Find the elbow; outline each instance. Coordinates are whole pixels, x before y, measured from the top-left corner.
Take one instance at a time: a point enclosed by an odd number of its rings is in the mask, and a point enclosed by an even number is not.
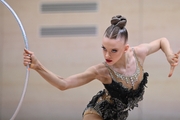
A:
[[[68,89],[67,84],[63,84],[65,85],[61,85],[57,86],[58,89],[62,91],[64,91]]]
[[[59,90],[64,91],[68,89],[68,85],[66,81],[62,78],[59,77],[59,76],[57,77],[61,79],[60,82],[61,80],[61,82],[55,85]]]
[[[161,40],[163,41],[167,41],[169,40],[165,37],[162,37]]]
[[[164,44],[168,42],[169,42],[167,38],[165,37],[162,37],[160,40],[159,38],[160,42],[159,46],[160,44],[159,48],[162,49],[163,49]]]
[[[65,87],[58,87],[59,90],[64,91],[68,89]]]
[[[68,89],[66,86],[66,85],[62,86],[57,86],[58,89],[62,91],[64,91]]]

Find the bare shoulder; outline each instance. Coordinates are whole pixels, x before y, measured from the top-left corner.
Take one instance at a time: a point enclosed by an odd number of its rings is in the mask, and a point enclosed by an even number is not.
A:
[[[110,83],[111,78],[109,74],[109,72],[105,65],[103,63],[99,63],[101,64],[98,64],[94,66],[96,70],[97,74],[96,80],[97,79],[99,80],[103,83]]]
[[[90,68],[86,69],[84,73],[88,74],[86,73],[88,73],[94,76],[98,76],[104,72],[102,71],[106,71],[105,68],[104,64],[102,63],[89,67]]]
[[[143,65],[144,62],[147,55],[146,44],[140,44],[140,45],[133,47],[136,55],[140,63]]]
[[[98,74],[107,74],[108,73],[108,69],[106,67],[103,63],[101,63],[94,66],[94,67],[96,70]]]
[[[138,56],[143,57],[147,55],[147,50],[148,52],[147,46],[149,45],[145,44],[141,44],[139,45],[134,47],[135,51]]]

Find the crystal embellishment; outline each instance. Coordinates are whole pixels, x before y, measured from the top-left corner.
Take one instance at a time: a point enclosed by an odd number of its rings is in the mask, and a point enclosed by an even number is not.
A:
[[[136,63],[136,70],[134,74],[130,76],[126,76],[121,74],[114,70],[106,63],[105,64],[110,72],[110,74],[114,79],[112,72],[110,71],[113,71],[116,77],[121,79],[122,80],[126,81],[127,84],[131,83],[131,84],[134,88],[134,84],[138,79],[138,77],[140,73],[140,69],[137,62]]]

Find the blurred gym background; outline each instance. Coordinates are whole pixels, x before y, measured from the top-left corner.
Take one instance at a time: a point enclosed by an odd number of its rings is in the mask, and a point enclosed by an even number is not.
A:
[[[126,27],[129,33],[129,43],[132,47],[142,43],[147,43],[162,37],[166,37],[169,41],[174,52],[180,50],[180,0],[6,0],[18,15],[22,22],[28,38],[30,50],[34,52],[37,57],[42,63],[46,67],[53,72],[63,77],[82,72],[91,66],[104,61],[101,48],[101,41],[105,30],[110,24],[111,17],[120,14],[126,17],[128,21]],[[21,108],[16,118],[18,120],[81,120],[82,112],[93,95],[103,88],[102,84],[96,80],[84,86],[64,91],[59,90],[48,83],[38,75],[35,71],[31,70],[27,92]],[[160,51],[148,57],[147,58],[143,68],[149,73],[149,80],[143,101],[139,103],[139,107],[130,112],[128,120],[180,120],[180,112],[180,66],[177,66],[172,77],[168,78],[170,67],[163,52]],[[25,76],[25,68],[23,65],[23,53],[24,45],[22,36],[18,25],[11,13],[1,2],[0,4],[0,120],[8,120],[13,114],[21,97]]]

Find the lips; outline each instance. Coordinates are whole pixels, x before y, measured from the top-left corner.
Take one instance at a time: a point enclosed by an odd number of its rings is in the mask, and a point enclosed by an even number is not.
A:
[[[106,62],[112,62],[112,60],[106,59]]]

